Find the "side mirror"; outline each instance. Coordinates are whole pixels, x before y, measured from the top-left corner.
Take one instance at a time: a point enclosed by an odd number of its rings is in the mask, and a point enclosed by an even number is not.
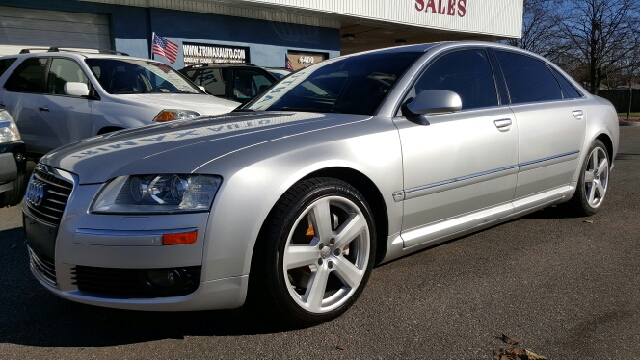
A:
[[[67,82],[64,87],[65,92],[67,95],[80,96],[88,96],[90,92],[88,87],[85,83],[75,82]]]
[[[403,106],[403,113],[405,116],[418,115],[428,115],[450,113],[456,112],[462,110],[462,101],[460,97],[456,92],[448,90],[423,90],[417,94],[411,102]]]

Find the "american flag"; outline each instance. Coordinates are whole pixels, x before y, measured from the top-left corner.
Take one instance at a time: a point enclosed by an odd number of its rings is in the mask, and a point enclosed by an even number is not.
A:
[[[292,70],[293,70],[293,67],[291,62],[288,58],[286,54],[285,55],[285,68]]]
[[[171,64],[175,63],[178,51],[178,46],[173,42],[157,35],[153,32],[152,47],[152,54],[156,54],[160,56],[165,57]]]

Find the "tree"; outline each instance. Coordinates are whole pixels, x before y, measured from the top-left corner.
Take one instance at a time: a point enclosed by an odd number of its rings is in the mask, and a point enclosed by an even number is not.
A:
[[[508,39],[507,43],[514,46],[537,53],[548,58],[553,61],[558,55],[558,26],[561,20],[560,11],[563,0],[523,0],[523,16],[521,37],[517,39]]]
[[[565,7],[563,19],[559,25],[559,30],[564,39],[566,54],[566,58],[576,64],[580,64],[588,69],[588,76],[587,81],[590,91],[596,94],[603,81],[609,74],[619,70],[625,59],[639,45],[640,25],[640,19],[637,14],[640,7],[638,0],[569,0],[570,7]]]

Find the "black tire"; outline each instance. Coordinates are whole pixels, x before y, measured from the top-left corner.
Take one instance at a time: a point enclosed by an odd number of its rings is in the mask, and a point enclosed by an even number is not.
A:
[[[583,217],[591,216],[597,213],[600,209],[605,196],[609,181],[610,157],[604,144],[600,140],[595,140],[591,145],[580,169],[580,173],[574,194],[570,201],[566,203],[567,208],[574,216]],[[594,173],[598,166],[594,167],[594,154],[597,154],[596,162],[606,168],[600,174]],[[593,181],[590,186],[588,180],[591,180],[591,175],[601,185],[597,187]],[[591,191],[594,191],[594,195],[591,199]]]
[[[254,250],[250,280],[248,306],[263,315],[270,314],[272,319],[297,326],[307,326],[329,321],[341,315],[356,301],[366,284],[375,261],[376,233],[372,213],[363,196],[354,188],[345,182],[331,178],[315,178],[299,182],[283,194],[265,222]],[[314,263],[285,270],[285,260],[299,258],[285,254],[285,248],[289,249],[301,245],[305,247],[304,251],[317,251],[318,259],[312,257],[316,254],[309,252]],[[328,209],[330,222],[315,221],[315,214],[325,213],[317,209]],[[345,274],[358,274],[360,281],[345,281]],[[327,231],[321,231],[322,225],[331,226],[331,239],[327,241]],[[312,289],[320,289],[314,298]],[[355,275],[349,279],[359,279]],[[349,282],[357,285],[349,286]]]
[[[13,189],[4,193],[0,194],[0,208],[8,206],[14,206],[20,203],[25,193],[26,186],[25,181],[25,176],[24,172],[19,172],[17,178],[12,181]]]

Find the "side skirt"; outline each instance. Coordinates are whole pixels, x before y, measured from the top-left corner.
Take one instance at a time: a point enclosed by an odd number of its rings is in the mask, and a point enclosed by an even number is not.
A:
[[[482,210],[455,218],[448,219],[391,235],[387,239],[387,253],[381,264],[409,254],[427,247],[442,243],[466,235],[502,222],[517,218],[555,204],[564,202],[570,199],[575,190],[575,183],[555,189],[521,198],[506,204],[501,204],[491,208]]]

